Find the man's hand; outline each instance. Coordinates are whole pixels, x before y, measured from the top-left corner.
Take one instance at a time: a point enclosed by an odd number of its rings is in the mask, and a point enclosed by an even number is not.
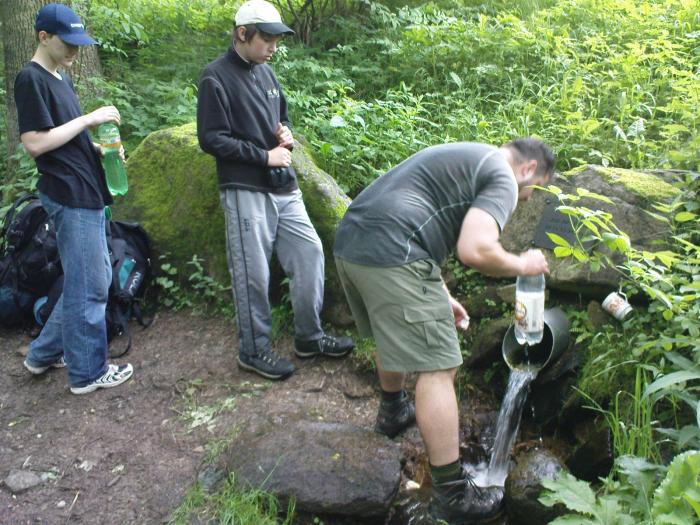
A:
[[[291,131],[288,127],[278,123],[275,135],[278,141],[280,147],[292,149],[294,141]]]
[[[451,296],[449,298],[452,309],[454,314],[455,322],[456,327],[464,331],[468,330],[470,318],[464,306]]]
[[[268,151],[268,160],[267,165],[270,167],[287,167],[291,165],[291,152],[286,148],[282,146],[277,147]]]
[[[106,122],[112,122],[119,125],[121,120],[120,114],[116,107],[112,106],[103,106],[88,114],[83,117],[88,128],[89,127],[94,127]]]
[[[537,275],[543,273],[549,274],[549,269],[547,261],[543,253],[540,250],[532,249],[522,253],[521,253],[519,257],[521,264],[521,270],[519,274],[525,276]]]

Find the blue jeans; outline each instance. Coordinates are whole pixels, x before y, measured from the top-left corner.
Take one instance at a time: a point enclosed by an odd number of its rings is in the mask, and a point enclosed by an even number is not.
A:
[[[112,273],[105,233],[105,218],[103,209],[72,208],[53,201],[44,194],[40,194],[41,201],[56,229],[58,249],[64,272],[64,283],[63,292],[38,337],[31,343],[27,359],[29,364],[39,367],[54,363],[63,355],[67,366],[71,386],[82,387],[104,374],[107,369],[107,342],[105,312]]]

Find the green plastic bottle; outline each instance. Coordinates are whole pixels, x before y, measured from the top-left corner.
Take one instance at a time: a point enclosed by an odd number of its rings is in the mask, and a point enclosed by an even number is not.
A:
[[[119,155],[121,144],[119,129],[114,123],[102,123],[97,130],[98,139],[103,151],[102,164],[105,172],[107,185],[110,192],[113,196],[122,195],[126,194],[128,187],[127,177],[124,165]]]

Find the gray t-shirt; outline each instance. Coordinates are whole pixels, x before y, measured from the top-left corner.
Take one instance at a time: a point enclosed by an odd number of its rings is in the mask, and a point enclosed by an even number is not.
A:
[[[517,203],[518,187],[512,169],[497,147],[475,143],[454,143],[429,147],[415,154],[377,179],[353,201],[337,229],[333,255],[350,262],[371,266],[390,267],[428,258],[440,263],[455,249],[463,220],[470,207],[474,206],[491,214],[502,231]]]

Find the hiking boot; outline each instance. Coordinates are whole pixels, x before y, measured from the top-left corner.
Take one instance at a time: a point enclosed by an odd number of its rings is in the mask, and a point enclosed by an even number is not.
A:
[[[503,513],[503,502],[504,492],[502,487],[493,486],[485,487],[478,487],[468,473],[463,470],[461,479],[449,482],[433,485],[433,499],[428,510],[435,520],[443,520],[452,525],[462,525],[487,523],[498,518]]]
[[[302,341],[295,338],[295,352],[298,357],[303,358],[308,358],[320,355],[337,358],[342,357],[351,352],[354,347],[354,343],[351,337],[343,336],[337,337],[324,334],[320,339],[309,341]]]
[[[288,378],[295,370],[294,365],[289,361],[278,356],[273,352],[269,350],[264,350],[252,355],[239,354],[237,362],[240,368],[254,372],[266,378],[275,380]]]
[[[108,388],[115,387],[127,381],[133,374],[133,368],[131,364],[119,365],[109,364],[107,370],[104,374],[83,387],[71,387],[70,389],[73,394],[84,394],[92,392],[100,388]]]
[[[64,368],[66,365],[63,355],[58,360],[53,363],[49,365],[43,366],[36,366],[29,364],[26,358],[23,363],[25,368],[35,375],[39,375],[44,373],[51,368]]]
[[[392,439],[406,429],[415,423],[415,408],[413,403],[409,400],[408,395],[405,390],[402,390],[402,395],[400,399],[391,403],[380,402],[374,430],[378,433],[385,435]]]

